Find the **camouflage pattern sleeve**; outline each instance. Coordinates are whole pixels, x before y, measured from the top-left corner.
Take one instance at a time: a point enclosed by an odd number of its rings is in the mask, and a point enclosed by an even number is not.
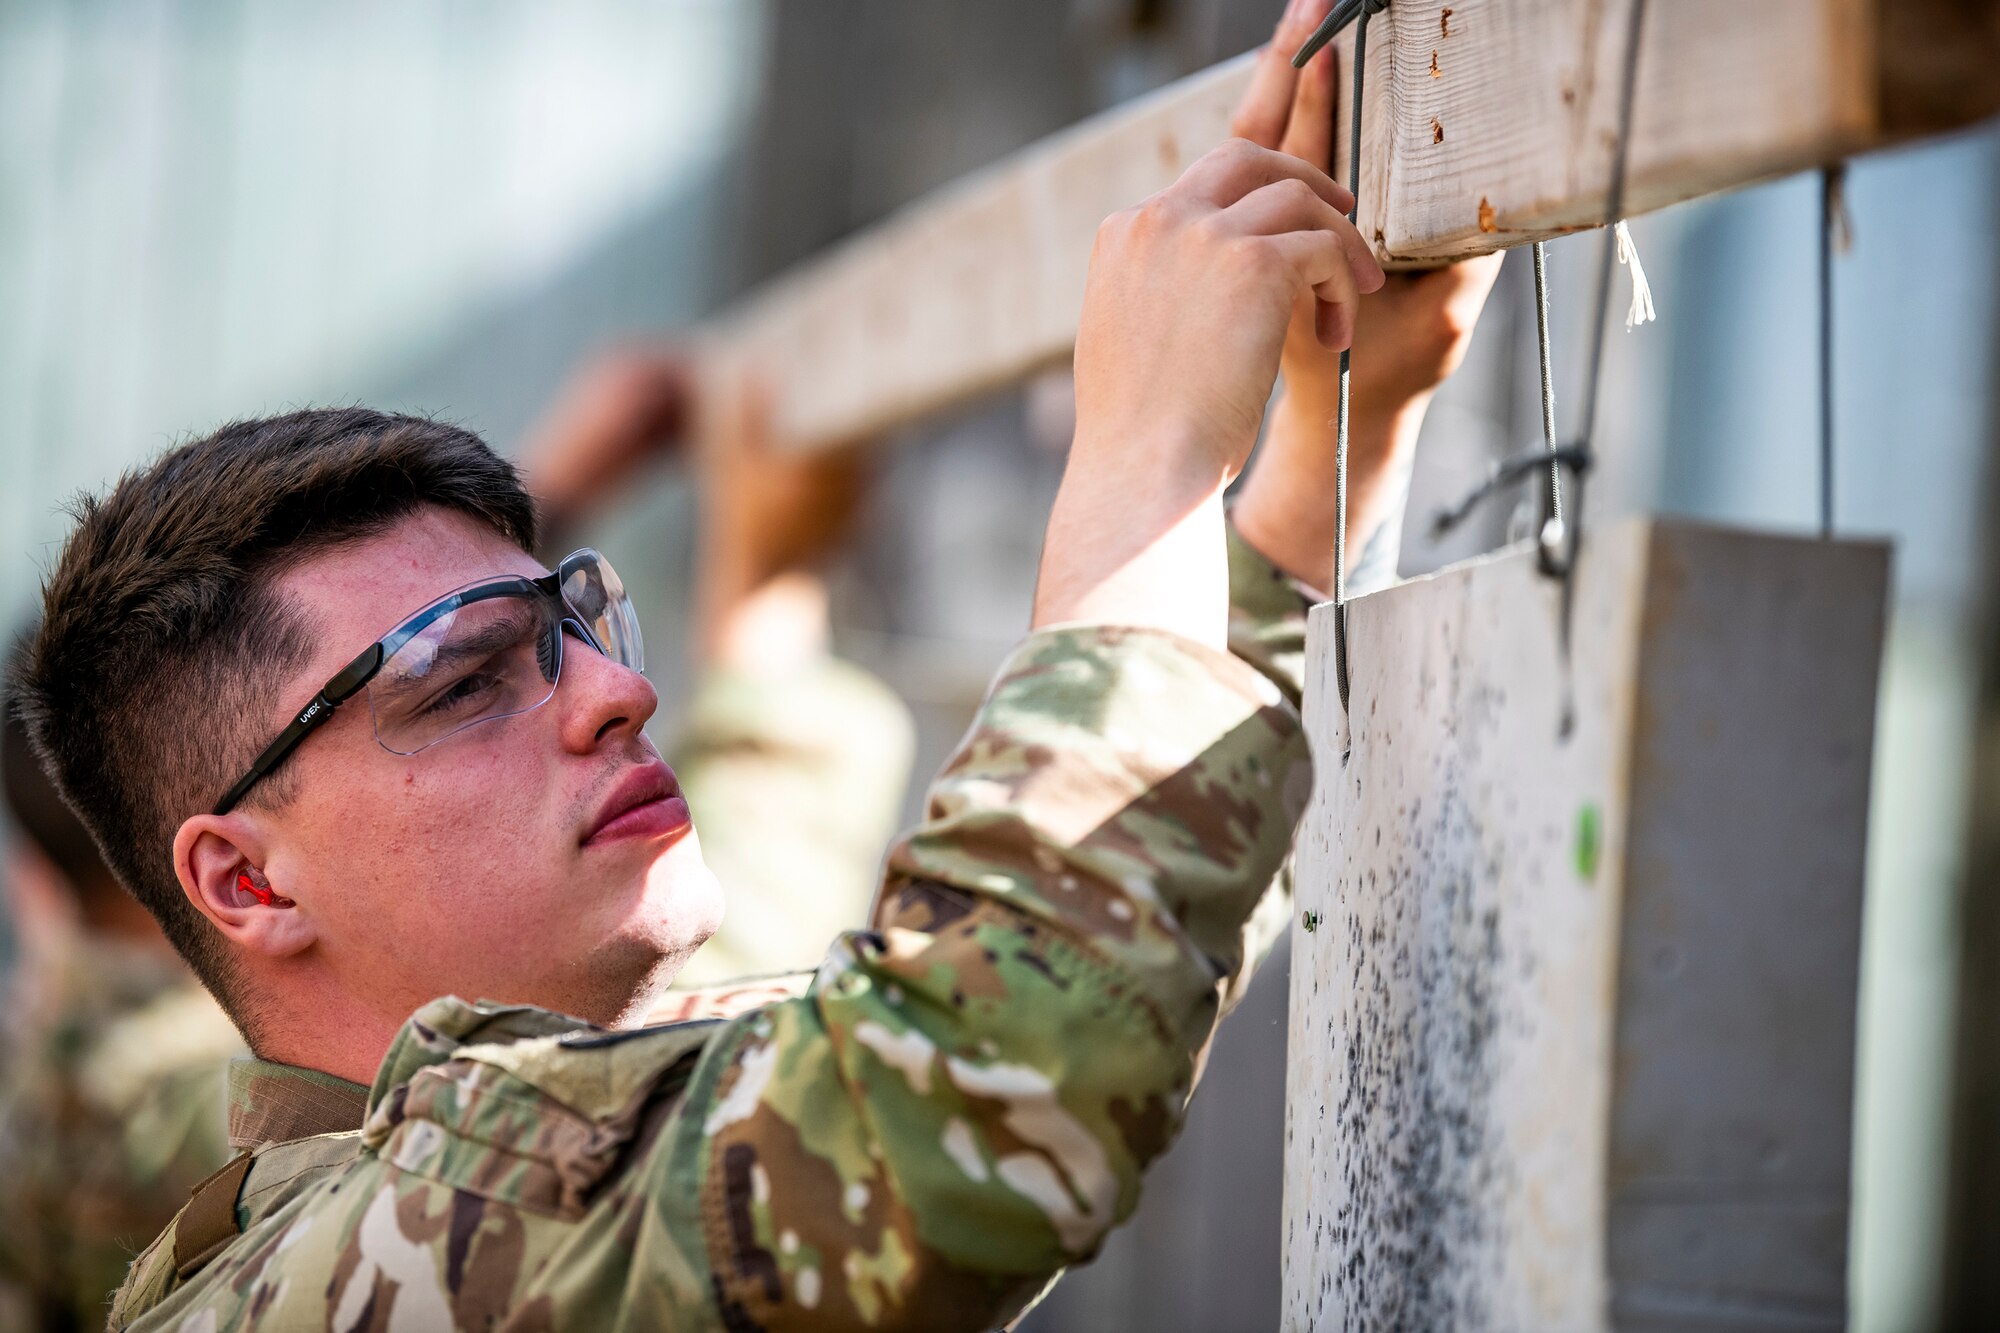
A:
[[[723,925],[683,971],[677,985],[701,988],[736,978],[812,968],[838,933],[865,925],[883,849],[894,833],[912,761],[913,727],[908,711],[888,688],[866,671],[831,657],[823,657],[778,677],[723,671],[704,678],[691,703],[687,728],[672,760],[697,822],[704,856],[730,894]]]
[[[708,1261],[726,1328],[988,1328],[1012,1318],[1063,1266],[1088,1257],[1135,1205],[1140,1171],[1171,1142],[1219,1007],[1219,983],[1243,964],[1243,922],[1283,859],[1310,788],[1310,764],[1296,717],[1270,682],[1234,657],[1149,631],[1072,627],[1033,635],[1004,668],[970,732],[931,790],[927,820],[892,852],[874,930],[841,939],[806,997],[738,1020],[709,1046],[686,1106]]]

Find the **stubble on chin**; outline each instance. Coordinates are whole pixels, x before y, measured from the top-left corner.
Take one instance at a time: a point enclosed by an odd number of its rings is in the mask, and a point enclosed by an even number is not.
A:
[[[582,1015],[608,1028],[637,1026],[658,1005],[683,968],[721,924],[722,891],[703,861],[691,830],[684,840],[667,849],[647,870],[641,919],[605,942],[593,971],[598,977],[620,979],[600,995],[596,1014]]]

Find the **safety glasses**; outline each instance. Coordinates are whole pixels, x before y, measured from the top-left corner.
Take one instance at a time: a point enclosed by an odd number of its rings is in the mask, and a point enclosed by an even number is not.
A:
[[[553,573],[539,578],[501,577],[469,584],[419,610],[335,673],[213,809],[224,815],[344,704],[366,687],[377,741],[392,753],[409,756],[470,727],[531,711],[550,700],[559,681],[566,633],[573,633],[606,657],[639,672],[645,668],[638,621],[622,581],[601,554],[586,547],[564,558]]]

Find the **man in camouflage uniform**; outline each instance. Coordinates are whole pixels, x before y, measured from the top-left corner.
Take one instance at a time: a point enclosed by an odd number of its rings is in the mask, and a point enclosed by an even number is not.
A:
[[[1132,1208],[1140,1170],[1170,1142],[1212,1028],[1273,917],[1251,915],[1284,858],[1311,772],[1294,711],[1303,596],[1331,534],[1262,529],[1286,507],[1255,498],[1325,481],[1324,451],[1265,460],[1244,497],[1243,537],[1225,533],[1220,494],[1252,445],[1287,333],[1337,346],[1380,274],[1345,218],[1346,192],[1297,159],[1236,143],[1102,231],[1078,343],[1078,438],[1048,534],[1033,633],[1003,668],[972,730],[933,787],[926,820],[891,852],[871,930],[841,937],[806,987],[703,998],[664,990],[719,908],[678,796],[656,786],[640,727],[656,701],[630,665],[615,598],[534,576],[532,515],[503,465],[450,427],[363,412],[310,413],[231,428],[168,455],[85,514],[52,578],[26,691],[37,739],[131,884],[230,1004],[266,1062],[245,1072],[240,1126],[266,1142],[208,1184],[133,1270],[113,1322],[151,1327],[985,1327],[1010,1317]],[[525,658],[447,638],[426,661],[467,664],[417,715],[467,699],[469,723],[408,750],[394,693],[336,713],[391,656],[462,602],[454,587],[526,598],[557,586],[576,625]],[[434,1000],[390,1034],[381,1019],[424,986],[499,993],[514,1004]],[[282,766],[246,767],[279,727],[291,748]],[[1265,557],[1293,544],[1314,554],[1280,568]],[[551,692],[525,694],[537,661]]]

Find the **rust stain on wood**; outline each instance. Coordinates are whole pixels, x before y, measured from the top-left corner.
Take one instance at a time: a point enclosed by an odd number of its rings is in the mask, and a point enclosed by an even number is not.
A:
[[[1483,196],[1479,199],[1478,210],[1478,222],[1479,230],[1483,233],[1493,233],[1498,230],[1493,207],[1487,197]]]
[[[1434,117],[1432,121],[1433,143],[1438,144],[1443,142],[1445,137],[1441,121]]]
[[[1449,20],[1454,11],[1450,8],[1445,8],[1441,11],[1440,22],[1441,37],[1448,38],[1452,35],[1449,26]]]
[[[1433,78],[1437,78],[1441,76],[1438,53],[1435,49],[1432,53],[1429,69],[1429,75]]]

